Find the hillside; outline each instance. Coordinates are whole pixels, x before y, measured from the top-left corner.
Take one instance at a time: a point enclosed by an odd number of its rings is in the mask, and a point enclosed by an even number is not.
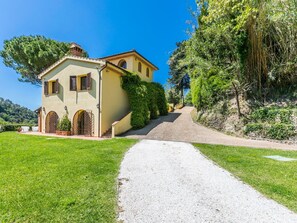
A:
[[[6,100],[0,97],[0,123],[15,123],[22,124],[20,123],[29,124],[36,124],[37,122],[37,114],[31,110],[25,107],[23,107],[17,104],[15,104],[9,100]]]
[[[169,60],[170,70],[169,83],[180,92],[182,88],[190,88],[192,103],[198,110],[197,121],[203,124],[228,133],[256,138],[267,138],[271,139],[297,141],[297,58],[297,4],[294,0],[275,1],[248,1],[209,0],[205,1],[198,1],[197,26],[192,32],[190,38],[177,45],[177,49],[173,52]],[[190,77],[190,86],[183,84],[188,82],[186,75]]]

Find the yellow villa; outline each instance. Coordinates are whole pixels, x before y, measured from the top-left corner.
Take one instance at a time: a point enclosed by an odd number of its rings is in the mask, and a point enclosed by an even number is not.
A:
[[[93,59],[81,57],[83,50],[79,45],[72,43],[70,50],[71,54],[64,57],[38,75],[42,82],[42,106],[39,112],[39,130],[44,133],[55,133],[56,131],[58,120],[67,114],[72,123],[72,134],[98,137],[102,137],[114,127],[116,127],[114,134],[119,134],[126,131],[130,128],[130,118],[131,114],[129,108],[128,99],[126,93],[121,86],[121,77],[127,71],[138,74],[143,81],[152,82],[154,73],[158,68],[135,50],[97,59]]]

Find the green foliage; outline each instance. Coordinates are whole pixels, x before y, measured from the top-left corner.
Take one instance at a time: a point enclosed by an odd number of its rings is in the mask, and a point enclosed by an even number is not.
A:
[[[4,100],[4,99],[0,97],[0,124],[15,123],[21,123],[26,125],[30,124],[35,125],[33,124],[37,124],[37,114],[29,109],[13,103],[9,100]]]
[[[295,126],[291,124],[275,123],[270,126],[267,131],[267,136],[272,139],[283,140],[288,139],[291,137],[296,135],[296,133]]]
[[[264,108],[257,109],[251,114],[251,118],[255,121],[259,122],[274,122],[277,120],[275,120],[278,114],[278,110],[273,108],[262,107]]]
[[[172,88],[170,89],[168,89],[165,94],[166,95],[166,99],[168,103],[172,103],[174,105],[178,104],[181,100],[181,99],[180,95],[176,89]]]
[[[31,83],[35,85],[40,85],[41,83],[37,76],[39,74],[45,69],[57,61],[68,53],[70,44],[63,42],[59,42],[42,36],[36,35],[38,36],[25,36],[15,37],[9,40],[4,40],[4,46],[2,51],[0,51],[0,55],[3,59],[3,61],[6,66],[12,68],[22,76],[18,79],[23,82],[27,82]],[[87,53],[84,54],[87,55]]]
[[[220,99],[215,96],[217,94],[216,90],[208,79],[208,72],[214,69],[218,71],[214,76],[220,76],[221,72],[227,76],[228,81],[237,83],[238,89],[231,89],[234,91],[227,91],[223,90],[220,94],[220,98],[225,98],[236,92],[242,95],[261,101],[266,98],[271,97],[277,92],[288,89],[297,84],[297,28],[297,5],[295,0],[285,0],[280,2],[276,0],[268,1],[255,1],[249,0],[245,1],[215,0],[202,0],[197,2],[198,7],[197,20],[199,24],[192,34],[189,40],[183,42],[177,45],[178,47],[171,56],[169,63],[171,67],[171,76],[168,82],[177,78],[181,73],[185,73],[189,74],[191,80],[192,100],[194,105],[200,109],[209,109]],[[216,78],[219,82],[221,77]]]
[[[160,115],[163,116],[168,114],[167,105],[166,97],[165,96],[165,92],[163,87],[160,83],[156,83],[152,82],[153,83],[150,83],[153,87],[155,89],[155,93],[154,97],[158,98],[157,99],[157,105],[159,112]]]
[[[231,82],[230,78],[227,73],[225,73],[222,71],[215,69],[211,69],[206,73],[201,73],[199,77],[195,78],[192,79],[191,84],[192,101],[195,106],[199,109],[211,108],[214,104],[220,100],[222,100],[226,97],[227,93],[227,92],[230,88]]]
[[[131,111],[132,111],[131,123],[132,127],[136,129],[144,127],[149,121],[149,109],[147,101],[148,101],[147,92],[145,85],[143,85],[138,75],[129,74],[122,76],[122,88],[127,92]]]
[[[138,129],[143,127],[148,124],[150,119],[154,119],[158,117],[158,111],[160,115],[167,115],[167,105],[164,90],[162,86],[158,83],[154,83],[142,82],[139,76],[132,74],[128,73],[122,77],[122,88],[127,92],[131,111],[132,111],[131,124],[133,128]]]
[[[250,116],[254,122],[266,122],[270,123],[279,122],[285,124],[292,124],[292,109],[287,108],[270,107],[272,108],[264,107],[254,110]]]
[[[263,129],[263,124],[261,123],[250,123],[246,125],[244,130],[246,134],[248,134],[252,132],[258,132],[258,133],[262,131]]]
[[[57,130],[64,131],[70,131],[71,129],[71,122],[68,117],[67,115],[64,115],[60,121],[59,122],[57,126]]]
[[[254,123],[248,123],[245,127],[245,134],[254,133],[263,137],[267,137],[272,139],[283,140],[288,139],[296,135],[295,127],[293,123],[292,116],[293,110],[289,108],[268,107],[265,107],[254,110],[250,116],[250,117]]]
[[[281,123],[290,124],[292,123],[292,110],[290,109],[281,109],[279,110],[279,114],[281,122]]]
[[[187,74],[188,64],[186,60],[186,42],[182,42],[180,43],[176,43],[177,47],[173,53],[172,53],[168,62],[169,66],[169,73],[170,77],[168,81],[174,88],[179,90],[183,89],[187,89],[190,88],[190,78]]]
[[[192,95],[191,91],[189,91],[186,96],[185,99],[185,104],[189,105],[193,105],[192,102]]]
[[[1,125],[2,127],[2,131],[6,132],[13,131],[18,131],[21,127],[22,126],[29,126],[30,128],[34,125],[22,124],[5,124]]]
[[[158,111],[157,98],[155,96],[157,93],[155,87],[150,83],[146,82],[142,82],[142,83],[146,88],[146,94],[147,94],[146,98],[148,107],[150,114],[150,118],[152,119],[156,119],[158,116]]]

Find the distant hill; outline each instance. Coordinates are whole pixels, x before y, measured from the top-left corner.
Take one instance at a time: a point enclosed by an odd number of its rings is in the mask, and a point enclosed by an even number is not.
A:
[[[29,124],[36,124],[37,122],[37,114],[33,111],[25,107],[23,107],[17,104],[15,104],[9,100],[6,100],[0,97],[0,123],[6,123],[4,122],[11,123],[15,123],[22,124],[20,123]]]

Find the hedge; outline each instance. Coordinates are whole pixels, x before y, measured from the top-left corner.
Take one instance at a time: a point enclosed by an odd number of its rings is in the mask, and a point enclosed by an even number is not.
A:
[[[0,124],[1,128],[0,132],[3,131],[3,132],[8,131],[18,131],[21,126],[29,126],[31,130],[31,128],[35,125],[29,124],[31,125],[25,124],[2,124],[1,126]]]
[[[168,113],[167,108],[167,104],[165,96],[165,92],[161,84],[155,83],[143,82],[138,75],[128,73],[122,77],[122,87],[126,92],[128,96],[129,103],[131,111],[132,111],[131,124],[134,129],[144,128],[143,127],[148,124],[150,119],[154,119],[158,117],[158,114],[163,115],[167,115]]]
[[[267,136],[272,139],[283,140],[288,139],[291,137],[296,135],[296,133],[294,125],[290,124],[287,124],[277,123],[272,125],[271,125],[267,132]]]
[[[272,124],[276,122],[278,122],[286,124],[292,124],[292,111],[291,109],[281,108],[277,108],[273,107],[271,108],[265,107],[256,110],[252,112],[251,117],[253,121],[258,122],[267,122]]]
[[[57,128],[57,130],[64,131],[70,131],[71,129],[71,122],[68,117],[69,116],[65,115],[63,117],[59,122]]]
[[[278,123],[270,124],[271,125],[260,123],[250,123],[246,125],[244,130],[245,134],[254,133],[255,133],[260,136],[278,140],[285,140],[289,139],[294,136],[296,136],[296,133],[295,126],[291,124]]]

